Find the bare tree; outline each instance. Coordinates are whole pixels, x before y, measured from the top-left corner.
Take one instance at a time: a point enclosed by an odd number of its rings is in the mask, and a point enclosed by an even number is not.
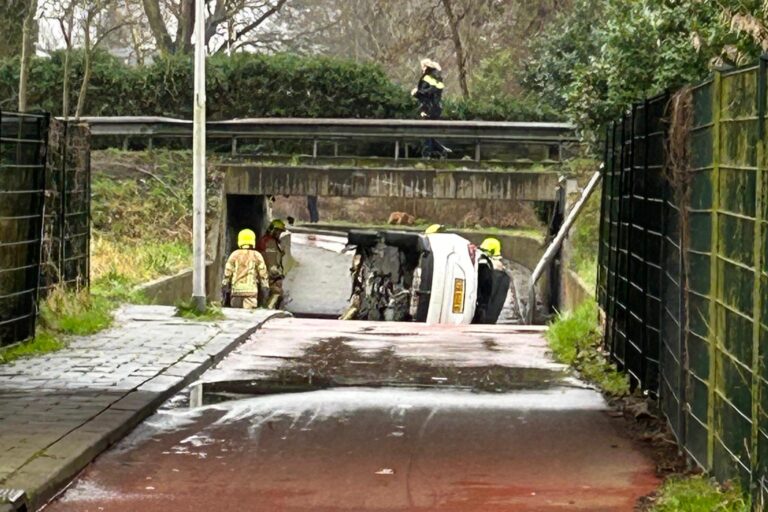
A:
[[[42,7],[43,11],[43,16],[54,21],[59,29],[65,46],[64,53],[64,60],[62,76],[62,110],[61,115],[68,119],[70,112],[71,80],[70,76],[72,51],[74,46],[75,16],[75,12],[77,8],[78,0],[71,0],[55,1],[51,0],[46,2]]]
[[[466,62],[460,29],[460,24],[466,11],[460,17],[454,12],[453,5],[451,0],[441,0],[442,5],[445,10],[454,48],[456,61],[458,67],[459,81],[462,93],[465,99],[469,98],[469,89],[467,81],[467,75]]]
[[[18,109],[22,113],[27,110],[29,71],[32,55],[34,52],[34,25],[37,12],[38,0],[30,0],[27,6],[27,10],[24,17],[22,32],[22,51],[19,78],[19,86]]]
[[[449,91],[458,91],[465,97],[472,93],[475,76],[484,69],[483,63],[503,53],[506,62],[523,62],[527,51],[527,42],[560,9],[569,4],[569,0],[368,0],[292,0],[271,21],[280,27],[284,37],[274,41],[276,48],[310,54],[319,53],[379,62],[395,80],[409,83],[417,79],[419,58],[430,57],[442,63]],[[503,91],[517,91],[514,72],[510,67]]]
[[[21,54],[22,43],[23,33],[22,35],[23,24],[22,20],[26,17],[28,1],[24,0],[4,0],[0,5],[0,58],[13,57]]]
[[[111,8],[118,4],[118,0],[83,0],[83,4],[80,8],[82,12],[81,27],[83,39],[84,68],[82,81],[75,113],[75,118],[80,118],[83,114],[92,72],[92,58],[94,52],[109,35],[132,22],[128,19],[123,19],[115,22],[109,14]]]
[[[206,17],[206,45],[215,53],[246,46],[253,41],[252,37],[256,30],[261,27],[282,9],[288,0],[219,0],[209,2]],[[159,52],[165,54],[185,54],[193,52],[192,34],[195,21],[194,4],[193,0],[141,0],[150,30],[154,37]]]

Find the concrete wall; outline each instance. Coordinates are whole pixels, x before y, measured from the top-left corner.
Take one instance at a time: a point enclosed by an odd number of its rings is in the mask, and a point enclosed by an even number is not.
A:
[[[562,311],[571,311],[575,309],[587,300],[595,298],[593,287],[584,282],[572,269],[565,268],[561,277],[561,284],[560,303]]]
[[[172,276],[160,278],[145,284],[138,287],[138,290],[147,298],[150,303],[160,305],[175,305],[178,301],[190,298],[192,295],[193,284],[192,277],[192,270],[189,269]]]
[[[455,170],[341,167],[325,168],[306,166],[265,165],[257,163],[237,164],[230,163],[218,166],[225,174],[225,190],[227,194],[248,195],[308,195],[350,197],[403,197],[445,199],[496,199],[530,201],[555,201],[559,174],[552,171],[517,171]]]

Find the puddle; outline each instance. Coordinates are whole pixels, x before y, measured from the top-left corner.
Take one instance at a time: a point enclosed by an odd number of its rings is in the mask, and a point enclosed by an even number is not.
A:
[[[210,405],[257,396],[306,392],[334,388],[365,387],[371,388],[392,387],[461,389],[477,393],[503,393],[522,390],[543,390],[571,385],[567,381],[569,374],[567,370],[540,368],[514,368],[498,365],[474,366],[470,367],[433,364],[429,361],[397,356],[393,347],[377,351],[360,351],[348,344],[352,339],[343,335],[321,341],[306,348],[299,357],[287,359],[284,365],[258,379],[226,380],[204,383],[202,389],[196,389],[197,397],[194,405]],[[483,344],[487,350],[498,351],[497,345],[492,339],[485,339]]]

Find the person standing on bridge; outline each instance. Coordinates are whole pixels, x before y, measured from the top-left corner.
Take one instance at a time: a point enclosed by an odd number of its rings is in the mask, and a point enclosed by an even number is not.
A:
[[[416,87],[412,90],[412,94],[419,102],[419,114],[421,118],[435,120],[440,118],[442,113],[442,94],[445,86],[442,78],[440,65],[436,62],[430,59],[421,59],[421,68],[422,74]]]
[[[266,303],[269,292],[269,276],[264,259],[256,249],[256,236],[253,230],[245,229],[238,233],[238,248],[229,257],[226,263],[223,282],[223,302],[225,306],[248,309],[255,309]]]
[[[445,86],[442,78],[441,67],[438,63],[430,59],[426,58],[421,60],[421,76],[417,85],[412,91],[412,95],[419,101],[419,115],[421,119],[430,120],[436,120],[440,119],[442,112],[442,96]],[[426,157],[430,157],[436,153],[444,153],[447,149],[433,138],[426,139],[422,154]]]
[[[267,266],[269,274],[269,295],[266,306],[270,309],[275,309],[279,307],[283,299],[283,281],[285,276],[284,263],[283,263],[284,251],[279,240],[286,230],[286,226],[284,221],[280,219],[276,219],[271,222],[265,235],[260,238],[256,249],[262,254]]]

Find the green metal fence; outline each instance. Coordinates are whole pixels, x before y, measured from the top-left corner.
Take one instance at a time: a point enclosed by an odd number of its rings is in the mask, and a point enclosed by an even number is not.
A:
[[[45,188],[45,169],[49,116],[44,114],[26,114],[0,111],[0,346],[35,336],[36,305],[39,293],[40,254]]]
[[[39,301],[54,285],[61,284],[70,287],[88,286],[90,259],[90,134],[85,125],[51,120],[47,114],[25,114],[0,112],[0,347],[34,337]]]
[[[759,65],[714,73],[710,79],[689,89],[691,121],[683,140],[669,138],[671,103],[667,94],[639,104],[608,129],[605,157],[606,166],[602,213],[598,298],[606,314],[606,345],[618,364],[630,374],[634,383],[658,395],[662,409],[682,446],[697,463],[721,478],[738,478],[764,494],[768,486],[763,484],[768,469],[768,371],[765,359],[768,352],[768,168],[766,160],[766,60],[761,60]],[[665,141],[690,149],[684,172],[675,174]]]

